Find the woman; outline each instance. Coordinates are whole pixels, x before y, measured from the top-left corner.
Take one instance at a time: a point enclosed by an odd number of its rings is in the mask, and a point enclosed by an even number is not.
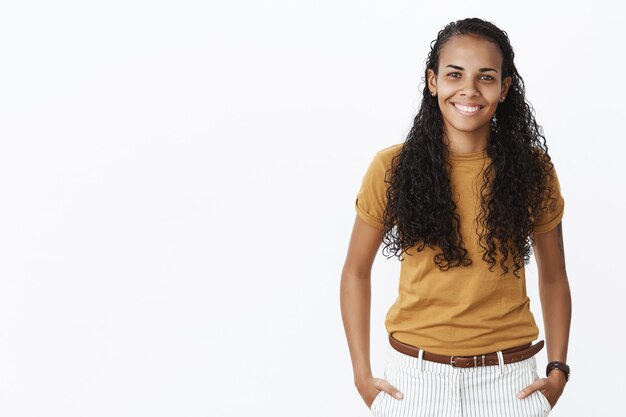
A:
[[[406,141],[377,151],[364,177],[355,202],[356,216],[341,280],[341,308],[358,392],[375,416],[547,416],[561,395],[570,373],[566,363],[571,313],[571,299],[565,265],[561,223],[564,205],[556,172],[547,151],[545,139],[526,100],[523,81],[514,64],[514,54],[506,33],[482,19],[472,18],[452,22],[439,32],[426,61],[425,82],[421,106]],[[385,324],[390,340],[384,379],[372,376],[369,353],[370,269],[382,241],[385,245],[382,251],[399,257],[401,268],[398,296],[386,315]],[[523,269],[533,251],[537,264],[548,361],[545,378],[539,378],[535,356],[545,342],[532,343],[540,334],[529,306]]]

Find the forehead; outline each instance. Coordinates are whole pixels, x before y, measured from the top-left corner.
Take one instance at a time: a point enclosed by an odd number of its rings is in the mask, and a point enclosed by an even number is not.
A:
[[[444,45],[440,53],[439,66],[442,69],[449,64],[461,66],[464,68],[492,67],[497,69],[501,68],[502,60],[502,56],[498,46],[494,43],[482,37],[475,35],[456,35],[448,40]]]

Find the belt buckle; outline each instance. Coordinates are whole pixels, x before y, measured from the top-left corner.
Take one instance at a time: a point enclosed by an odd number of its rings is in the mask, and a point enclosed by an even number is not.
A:
[[[458,367],[454,359],[454,356],[451,356],[450,359],[450,365],[454,367]],[[477,367],[477,356],[473,356],[474,363],[474,367]]]
[[[483,367],[487,366],[486,363],[485,357],[486,355],[482,354],[484,355],[480,355],[481,359],[481,366]],[[458,367],[454,359],[456,357],[452,356],[450,358],[450,365],[454,367]],[[474,366],[474,367],[478,367],[478,365],[477,360],[478,356],[473,356]]]
[[[450,365],[454,367],[458,367],[454,359],[455,357],[456,356],[451,356],[450,359]],[[480,355],[481,359],[481,366],[484,367],[486,366],[485,355]],[[478,367],[478,365],[477,360],[478,356],[473,356],[474,366],[474,367]]]

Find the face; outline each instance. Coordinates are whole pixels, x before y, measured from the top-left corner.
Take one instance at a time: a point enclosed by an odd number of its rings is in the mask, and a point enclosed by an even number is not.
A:
[[[471,134],[486,138],[489,132],[491,120],[501,99],[506,96],[511,82],[511,77],[502,78],[501,70],[502,62],[502,56],[497,45],[481,37],[474,35],[458,35],[450,39],[443,47],[440,53],[439,72],[435,75],[433,71],[429,69],[427,75],[430,92],[436,92],[439,107],[442,113],[446,135]]]

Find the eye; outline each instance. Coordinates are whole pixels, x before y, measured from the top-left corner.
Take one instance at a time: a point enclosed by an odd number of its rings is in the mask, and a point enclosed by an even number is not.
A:
[[[484,80],[491,81],[496,79],[492,76],[488,75],[484,75],[480,78],[486,79]]]
[[[461,74],[457,72],[453,72],[448,74],[449,77],[456,78],[460,77]]]

